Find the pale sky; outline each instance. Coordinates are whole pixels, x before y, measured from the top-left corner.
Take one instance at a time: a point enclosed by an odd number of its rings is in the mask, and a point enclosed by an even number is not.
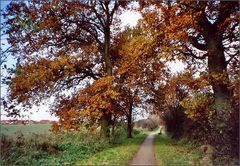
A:
[[[43,105],[39,107],[34,107],[27,115],[31,117],[28,119],[35,120],[41,120],[45,119],[52,120],[57,120],[58,118],[54,116],[51,115],[48,111],[49,109],[47,105]],[[141,14],[137,12],[129,11],[125,11],[120,17],[120,18],[122,22],[122,28],[123,28],[128,25],[130,26],[134,26],[136,25],[138,20],[141,18]],[[175,62],[177,63],[170,63],[168,64],[173,73],[175,73],[183,70],[184,69],[184,65],[180,62]],[[6,94],[3,93],[6,93],[6,89],[2,89],[2,95],[2,96]],[[7,117],[3,116],[0,118],[3,120],[8,119]],[[38,110],[40,111],[35,111]],[[4,5],[5,7],[5,4]],[[2,6],[3,8],[3,5]],[[31,112],[33,113],[30,113]]]
[[[128,25],[131,26],[135,26],[140,18],[141,18],[141,14],[139,12],[129,11],[125,11],[125,13],[124,11],[120,17],[122,23],[121,25],[123,28]]]

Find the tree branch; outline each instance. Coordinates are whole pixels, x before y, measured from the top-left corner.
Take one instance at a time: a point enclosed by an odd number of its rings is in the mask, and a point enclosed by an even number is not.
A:
[[[207,47],[206,44],[201,44],[197,41],[199,41],[199,37],[198,36],[196,37],[190,36],[190,43],[195,47],[200,50],[205,51],[207,51]]]
[[[196,59],[203,60],[208,56],[208,53],[205,54],[201,56],[196,56],[198,55],[194,54],[192,50],[186,46],[185,49],[188,51],[186,52],[182,51],[182,50],[178,52],[181,54],[182,54],[186,56],[190,56]]]

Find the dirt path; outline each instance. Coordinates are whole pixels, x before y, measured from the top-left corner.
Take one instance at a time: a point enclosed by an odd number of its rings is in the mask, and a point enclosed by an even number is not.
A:
[[[133,159],[130,163],[130,165],[157,165],[156,163],[155,156],[154,143],[154,139],[156,132],[152,133],[150,133],[146,139],[145,139],[137,153]]]

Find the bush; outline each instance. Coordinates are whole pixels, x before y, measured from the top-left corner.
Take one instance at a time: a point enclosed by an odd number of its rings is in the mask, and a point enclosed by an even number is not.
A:
[[[214,147],[217,151],[216,156],[216,160],[221,159],[221,162],[224,163],[230,161],[239,156],[239,110],[235,109],[232,113],[228,112],[230,116],[229,120],[225,122],[223,120],[224,127],[220,128],[220,127],[216,125],[216,111],[214,108],[214,104],[211,103],[211,95],[208,102],[203,102],[203,106],[188,110],[183,109],[182,106],[170,107],[168,111],[163,114],[162,118],[165,122],[165,127],[167,132],[171,134],[173,138],[185,137],[189,139],[199,146],[208,144]],[[189,106],[191,104],[185,103]],[[186,111],[189,114],[185,114]],[[193,117],[197,116],[197,118]]]
[[[190,126],[191,121],[187,117],[185,113],[184,114],[184,110],[181,106],[177,106],[175,107],[169,107],[168,111],[165,112],[161,117],[162,119],[165,123],[165,127],[167,132],[171,134],[173,138],[178,138],[184,135],[188,130]]]
[[[137,135],[141,133],[139,130],[133,129],[133,135]]]

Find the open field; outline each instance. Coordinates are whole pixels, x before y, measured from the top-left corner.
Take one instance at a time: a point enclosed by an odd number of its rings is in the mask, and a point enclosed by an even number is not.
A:
[[[21,124],[17,124],[15,125],[1,125],[1,133],[4,134],[8,135],[12,135],[18,132],[20,132],[24,134],[36,133],[39,134],[49,133],[50,132],[49,129],[51,128],[51,124],[27,124],[25,125]]]

